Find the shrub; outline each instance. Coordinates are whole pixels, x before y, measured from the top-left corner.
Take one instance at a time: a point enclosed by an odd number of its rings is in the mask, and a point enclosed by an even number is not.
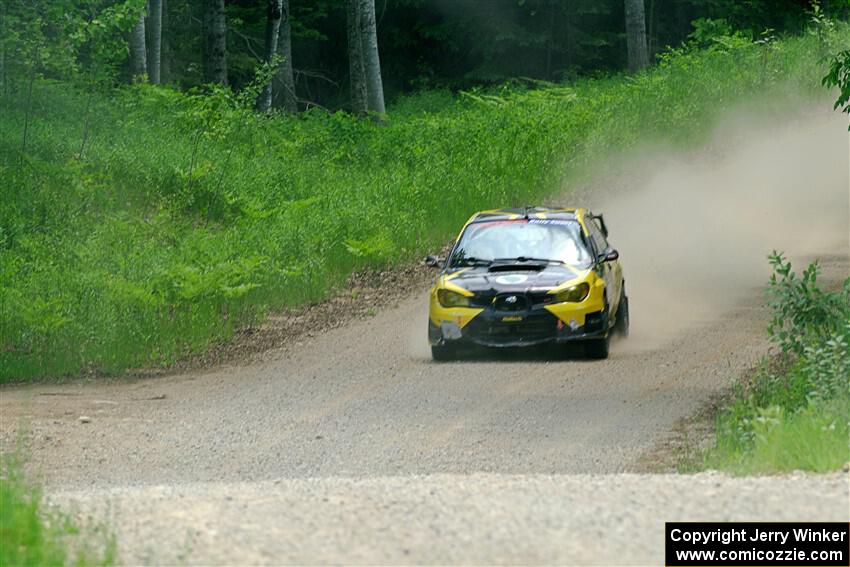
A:
[[[850,461],[850,277],[839,292],[825,292],[817,286],[818,264],[814,262],[798,277],[780,254],[775,253],[769,258],[774,270],[767,292],[773,315],[768,330],[769,336],[779,348],[779,354],[764,362],[748,382],[738,384],[728,404],[718,415],[716,446],[706,457],[706,465],[741,472],[778,472],[799,469],[817,471],[833,470]]]

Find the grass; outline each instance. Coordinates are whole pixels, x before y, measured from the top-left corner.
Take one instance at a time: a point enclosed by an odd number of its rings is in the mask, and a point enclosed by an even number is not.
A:
[[[736,384],[732,394],[716,415],[714,446],[703,454],[691,455],[680,468],[684,470],[717,469],[739,474],[771,474],[799,470],[817,472],[837,470],[850,463],[850,277],[845,281],[843,291],[825,293],[816,286],[817,265],[809,266],[801,279],[790,271],[790,264],[774,263],[776,273],[769,288],[774,317],[769,334],[780,347],[780,353],[764,360],[752,376]]]
[[[740,387],[728,404],[716,417],[716,440],[714,446],[705,454],[692,455],[683,466],[688,471],[711,469],[722,470],[736,474],[773,474],[798,470],[814,472],[826,472],[840,469],[850,461],[850,397],[846,393],[827,402],[812,403],[805,399],[805,394],[796,397],[793,404],[781,400],[794,387],[782,386],[795,381],[801,372],[799,364],[784,372],[776,373],[766,361],[751,379],[756,383],[755,388],[776,387],[775,396],[756,404],[753,394],[748,394]]]
[[[4,193],[0,206],[0,383],[66,376],[84,372],[117,373],[129,367],[165,365],[231,336],[236,327],[257,322],[271,310],[323,299],[354,270],[412,260],[446,241],[474,210],[544,201],[605,157],[649,140],[663,140],[680,146],[698,144],[725,109],[754,99],[778,120],[797,98],[820,90],[821,57],[848,44],[848,25],[838,23],[833,31],[764,42],[725,38],[707,50],[674,50],[646,74],[580,80],[568,85],[511,84],[495,91],[464,93],[429,92],[397,101],[383,127],[339,113],[310,112],[299,116],[259,117],[239,106],[226,91],[200,97],[145,85],[90,95],[63,82],[38,80],[29,100],[25,81],[17,81],[0,100],[0,180]]]
[[[38,487],[28,482],[23,476],[16,462],[4,459],[0,481],[0,566],[9,567],[37,565],[42,566],[59,566],[72,564],[81,567],[92,565],[113,565],[115,561],[115,541],[101,529],[85,532],[69,518],[58,513],[45,510],[41,491]]]
[[[850,461],[850,452],[848,448],[848,426],[846,416],[850,414],[850,406],[845,399],[833,407],[808,407],[804,410],[779,421],[759,436],[754,445],[750,455],[736,464],[735,468],[744,472],[781,472],[799,470],[818,472],[826,472],[839,469]]]

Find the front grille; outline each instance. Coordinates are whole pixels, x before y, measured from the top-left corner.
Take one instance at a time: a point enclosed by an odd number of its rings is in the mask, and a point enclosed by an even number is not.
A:
[[[556,335],[556,320],[553,316],[546,314],[525,318],[520,321],[502,321],[498,316],[491,318],[481,319],[477,318],[472,320],[465,329],[465,333],[471,338],[487,344],[502,344],[527,342],[531,343],[549,339]]]
[[[534,291],[526,293],[505,293],[497,294],[491,291],[476,292],[474,297],[470,298],[470,302],[473,307],[488,308],[494,308],[501,311],[518,311],[522,309],[531,309],[540,307],[550,304],[554,302],[554,296],[546,291]],[[498,305],[500,298],[512,295],[525,298],[522,302],[523,307],[512,309],[506,309]],[[522,303],[517,300],[517,304]]]
[[[493,301],[493,309],[500,312],[513,312],[526,311],[529,307],[529,301],[525,294],[521,294],[503,293],[495,297]]]

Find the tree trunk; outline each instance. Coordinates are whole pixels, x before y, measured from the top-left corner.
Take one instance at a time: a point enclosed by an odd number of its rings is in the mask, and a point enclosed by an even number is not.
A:
[[[563,67],[570,73],[572,73],[574,50],[574,38],[572,20],[572,5],[568,5],[564,12],[564,23],[562,32],[564,39],[564,48]]]
[[[675,26],[678,33],[677,41],[684,41],[692,30],[691,27],[691,22],[690,15],[687,10],[687,6],[682,2],[673,2],[676,26]]]
[[[283,108],[288,112],[294,113],[298,111],[298,106],[294,80],[294,75],[292,59],[291,34],[290,4],[289,0],[283,0],[282,5],[282,17],[279,38],[279,47],[278,52],[283,58],[277,77],[278,87]]]
[[[659,4],[661,0],[650,0],[649,6],[647,39],[648,51],[648,55],[651,60],[654,57],[657,51],[657,4]]]
[[[277,54],[278,46],[278,39],[280,27],[282,11],[282,0],[267,0],[267,16],[265,38],[265,61],[267,64],[271,62]],[[273,81],[270,81],[259,94],[256,106],[259,112],[268,112],[271,106],[272,98]]]
[[[147,20],[148,31],[150,41],[148,47],[148,56],[147,65],[150,82],[154,84],[161,84],[161,51],[163,0],[149,0],[149,14]]]
[[[375,0],[360,0],[360,28],[362,56],[367,88],[367,101],[368,111],[380,114],[385,114],[385,108],[378,47],[375,10]]]
[[[146,46],[145,31],[145,15],[142,11],[137,22],[131,30],[129,40],[130,70],[132,79],[147,74]]]
[[[226,33],[227,35],[224,0],[204,0],[203,34],[204,38],[203,69],[203,78],[206,83],[214,83],[227,84]]]
[[[547,80],[551,80],[552,60],[554,44],[554,40],[553,36],[554,32],[555,12],[554,6],[550,4],[549,6],[547,34],[545,53],[546,53],[545,60],[545,76]]]
[[[629,72],[635,72],[639,71],[649,66],[646,35],[646,26],[644,6],[644,0],[625,0],[625,14],[628,58]]]
[[[6,96],[8,92],[6,69],[6,41],[0,41],[0,96]],[[0,18],[0,34],[6,34],[6,23],[7,3],[4,1]]]
[[[367,111],[367,91],[363,60],[363,54],[360,27],[360,19],[359,0],[348,0],[347,25],[347,36],[349,60],[352,112],[364,115]]]
[[[168,39],[169,29],[168,6],[167,0],[161,0],[162,4],[161,32],[160,37],[161,45],[160,68],[160,79],[161,83],[168,83],[171,77],[171,58],[170,45]]]

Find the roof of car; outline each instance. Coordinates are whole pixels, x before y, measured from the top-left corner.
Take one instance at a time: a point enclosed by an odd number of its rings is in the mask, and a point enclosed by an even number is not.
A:
[[[524,218],[547,219],[570,220],[577,220],[577,217],[588,213],[587,209],[575,208],[545,207],[530,207],[519,208],[508,208],[482,211],[477,213],[470,219],[470,223],[474,222],[508,220],[515,220]]]

